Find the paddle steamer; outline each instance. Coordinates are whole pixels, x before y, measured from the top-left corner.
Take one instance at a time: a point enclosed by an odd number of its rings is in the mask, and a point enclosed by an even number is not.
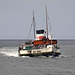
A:
[[[42,29],[41,30],[35,30],[35,22],[34,11],[33,14],[33,23],[32,21],[33,25],[32,23],[34,29],[34,40],[30,40],[26,42],[25,42],[20,46],[19,47],[18,52],[19,56],[31,56],[29,57],[38,56],[47,56],[45,57],[54,56],[55,57],[60,55],[61,54],[60,49],[57,45],[57,40],[52,38],[51,28],[50,21],[48,16],[47,7],[46,8],[46,31]],[[50,27],[50,34],[48,37],[48,30]],[[36,34],[35,32],[36,31]]]

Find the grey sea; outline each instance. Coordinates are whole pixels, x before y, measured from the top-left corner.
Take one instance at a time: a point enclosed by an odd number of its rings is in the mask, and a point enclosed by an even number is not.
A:
[[[30,57],[26,56],[20,57],[18,55],[18,46],[23,42],[25,41],[23,40],[0,40],[0,75],[75,75],[75,40],[60,40],[58,41],[58,45],[59,45],[61,50],[61,54],[60,56],[55,58],[51,57],[43,57],[45,56],[37,57]]]

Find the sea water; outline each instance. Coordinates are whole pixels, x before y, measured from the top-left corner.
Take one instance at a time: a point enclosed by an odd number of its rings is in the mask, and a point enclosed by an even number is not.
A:
[[[24,40],[0,40],[0,75],[75,75],[75,40],[59,40],[58,43],[58,47],[59,45],[61,50],[61,54],[60,56],[55,58],[51,57],[43,57],[45,56],[37,57],[32,57],[24,56],[22,57],[18,56],[18,50],[19,44],[20,46],[23,41],[24,43]]]

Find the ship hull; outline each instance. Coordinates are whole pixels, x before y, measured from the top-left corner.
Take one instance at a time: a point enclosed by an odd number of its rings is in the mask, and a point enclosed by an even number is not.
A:
[[[54,49],[51,49],[47,48],[49,49],[45,48],[43,49],[38,49],[34,50],[36,49],[32,50],[18,50],[19,57],[20,56],[28,56],[32,57],[43,56],[49,57],[50,56],[54,56],[55,57],[60,55],[61,53],[60,54],[60,49],[54,50],[56,49],[52,50]]]
[[[49,53],[45,53],[33,54],[19,54],[19,56],[27,56],[32,57],[45,56],[47,57],[52,56],[57,57],[62,53],[55,53],[49,52],[51,53],[47,52]]]

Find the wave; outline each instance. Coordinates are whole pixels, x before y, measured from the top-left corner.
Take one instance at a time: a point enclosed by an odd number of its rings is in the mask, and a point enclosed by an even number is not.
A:
[[[0,53],[7,56],[11,56],[18,57],[18,47],[2,47],[4,48],[0,48]]]
[[[59,55],[59,58],[68,58],[70,56],[68,55]]]

